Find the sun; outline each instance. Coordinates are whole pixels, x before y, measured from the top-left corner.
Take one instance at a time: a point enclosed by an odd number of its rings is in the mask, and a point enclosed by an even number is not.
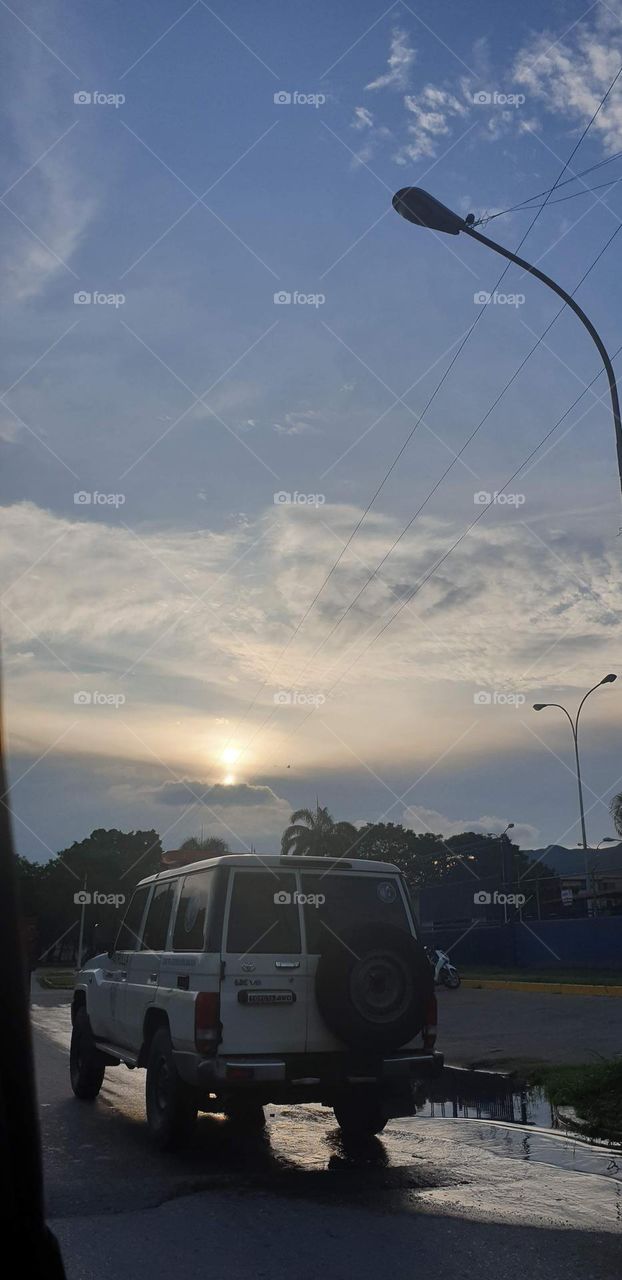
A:
[[[224,764],[233,765],[238,759],[240,753],[239,749],[231,746],[226,746],[222,752],[221,758]]]

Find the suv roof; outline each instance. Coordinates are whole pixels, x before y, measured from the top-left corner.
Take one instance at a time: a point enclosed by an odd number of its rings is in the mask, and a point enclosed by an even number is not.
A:
[[[328,857],[320,857],[268,854],[264,855],[237,853],[230,853],[166,869],[146,877],[138,883],[142,886],[157,880],[174,877],[189,871],[201,870],[221,865],[242,866],[252,864],[269,868],[293,869],[298,868],[308,869],[326,868],[328,862],[328,873],[341,871],[372,872],[390,874],[399,874],[399,869],[394,865],[386,862],[364,859],[338,859],[333,861]]]

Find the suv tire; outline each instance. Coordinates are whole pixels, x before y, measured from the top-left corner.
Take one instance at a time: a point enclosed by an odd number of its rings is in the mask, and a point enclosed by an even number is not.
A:
[[[175,1066],[170,1035],[167,1028],[161,1027],[154,1035],[148,1055],[146,1084],[146,1107],[148,1126],[156,1145],[163,1151],[176,1149],[188,1141],[192,1133],[198,1109],[197,1099],[193,1091],[180,1077]]]
[[[70,1049],[70,1076],[72,1089],[75,1096],[82,1100],[92,1101],[97,1097],[104,1079],[105,1069],[105,1059],[95,1046],[88,1016],[85,1007],[80,1007],[76,1012],[73,1024]]]
[[[426,1004],[433,993],[433,976],[429,962],[420,943],[405,931],[391,926],[370,925],[346,931],[338,938],[331,938],[319,960],[316,975],[316,998],[321,1013],[330,1030],[347,1046],[372,1052],[383,1052],[398,1048],[414,1038],[424,1026]]]
[[[380,1092],[373,1088],[363,1088],[354,1086],[350,1091],[337,1099],[333,1107],[336,1120],[346,1138],[354,1139],[374,1136],[382,1132],[387,1122],[383,1114]]]

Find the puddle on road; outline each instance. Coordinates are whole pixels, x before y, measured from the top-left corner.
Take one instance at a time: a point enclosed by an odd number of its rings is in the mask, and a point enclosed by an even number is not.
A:
[[[446,1067],[441,1078],[426,1089],[426,1101],[418,1108],[417,1122],[455,1121],[462,1142],[511,1158],[548,1164],[568,1170],[622,1178],[622,1144],[588,1139],[567,1128],[542,1090],[525,1086],[515,1077],[493,1072]]]

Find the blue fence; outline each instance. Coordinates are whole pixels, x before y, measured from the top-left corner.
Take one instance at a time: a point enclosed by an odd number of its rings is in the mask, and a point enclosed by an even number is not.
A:
[[[578,966],[622,970],[622,916],[575,919],[530,920],[528,926],[519,922],[495,925],[480,922],[467,931],[462,927],[437,926],[432,933],[424,929],[424,940],[450,952],[456,967],[471,965],[529,968],[569,968]]]

